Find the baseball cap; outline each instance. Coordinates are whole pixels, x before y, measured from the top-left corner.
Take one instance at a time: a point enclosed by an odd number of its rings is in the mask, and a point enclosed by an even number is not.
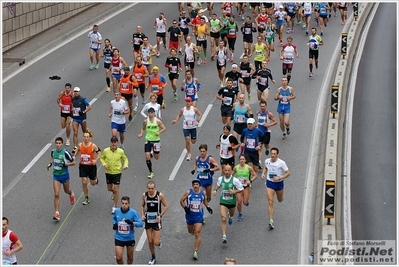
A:
[[[112,136],[110,140],[112,142],[118,142],[118,138],[116,136]]]
[[[130,67],[129,66],[125,66],[127,67],[124,67],[124,71],[130,71]]]
[[[186,101],[190,101],[191,103],[192,99],[191,97],[186,97],[185,99]]]
[[[255,122],[256,121],[252,118],[248,118],[247,123],[248,124],[254,124]]]
[[[231,131],[231,127],[228,125],[224,125],[223,128],[224,130],[225,128],[229,131]]]
[[[150,107],[147,111],[148,113],[153,112],[155,112],[155,109],[151,107],[151,109]]]
[[[200,184],[200,181],[197,179],[193,179],[195,180],[192,180],[192,186],[195,182],[196,183]]]
[[[157,66],[155,66],[154,65],[153,70],[159,70],[159,67]]]
[[[284,8],[282,4],[281,6],[280,4],[279,9]]]
[[[197,12],[200,13],[204,13],[204,9],[201,9]]]
[[[74,87],[74,90],[72,91],[76,92],[80,92],[80,88],[78,87]]]

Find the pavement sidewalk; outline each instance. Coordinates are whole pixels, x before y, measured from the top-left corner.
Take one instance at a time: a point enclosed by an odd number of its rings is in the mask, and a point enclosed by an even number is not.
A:
[[[29,64],[30,61],[52,48],[56,47],[60,42],[85,29],[90,30],[94,24],[99,23],[101,19],[106,17],[126,6],[126,3],[100,3],[79,13],[72,17],[57,24],[43,32],[42,32],[15,47],[3,52],[2,57],[2,75],[3,79],[11,74],[25,64]]]

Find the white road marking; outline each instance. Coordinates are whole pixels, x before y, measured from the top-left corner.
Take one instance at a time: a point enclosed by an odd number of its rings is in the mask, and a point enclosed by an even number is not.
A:
[[[137,251],[141,251],[147,238],[145,229],[144,229],[141,236],[139,241],[137,245],[135,250]]]
[[[170,181],[174,180],[175,177],[183,161],[185,156],[186,156],[187,151],[188,150],[184,149],[181,154],[171,174],[169,178]]]
[[[210,111],[213,106],[213,104],[209,104],[204,113],[203,114],[203,115],[199,123],[198,127],[201,127],[206,118]]]
[[[29,170],[39,159],[47,150],[52,144],[53,143],[48,143],[32,160],[22,171],[22,173],[26,174]]]

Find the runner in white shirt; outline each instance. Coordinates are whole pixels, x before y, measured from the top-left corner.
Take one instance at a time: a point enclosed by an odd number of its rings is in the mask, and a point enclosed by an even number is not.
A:
[[[121,94],[118,90],[113,94],[115,95],[115,99],[111,101],[110,111],[109,116],[111,118],[111,122],[112,136],[116,137],[117,133],[118,132],[119,132],[120,138],[120,148],[124,149],[124,133],[126,129],[126,119],[125,115],[130,113],[129,112],[129,108],[126,101],[123,99],[121,99]]]
[[[144,105],[144,106],[141,111],[141,115],[145,118],[149,117],[148,116],[148,110],[149,108],[153,108],[155,111],[155,112],[154,116],[159,119],[162,120],[161,113],[161,108],[160,104],[157,103],[157,95],[155,94],[151,94],[150,97],[150,102]]]
[[[270,151],[271,158],[265,160],[264,168],[261,176],[262,180],[266,180],[266,193],[268,201],[268,212],[270,220],[269,223],[269,228],[274,230],[274,220],[273,222],[274,208],[273,206],[274,202],[274,196],[276,193],[278,202],[283,202],[284,184],[284,180],[290,176],[290,171],[284,161],[278,158],[279,151],[277,147],[273,147]]]
[[[91,64],[89,68],[91,70],[95,68],[96,69],[98,69],[99,65],[100,52],[101,48],[102,38],[101,34],[98,31],[98,25],[94,25],[92,31],[91,30],[88,34],[88,38],[90,39],[89,51]],[[96,55],[96,64],[94,64],[94,52]]]
[[[166,31],[167,21],[162,12],[161,11],[158,18],[156,18],[154,24],[153,29],[156,29],[157,50],[157,55],[155,56],[159,57],[160,55],[160,42],[162,37],[162,39],[163,45],[166,51]]]

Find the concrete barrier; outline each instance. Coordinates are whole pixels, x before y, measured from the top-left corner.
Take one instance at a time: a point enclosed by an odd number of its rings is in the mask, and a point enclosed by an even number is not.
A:
[[[338,104],[338,111],[335,115],[327,113],[326,119],[327,125],[325,140],[323,141],[324,149],[321,148],[320,156],[324,158],[324,163],[317,175],[318,181],[315,214],[314,237],[314,262],[317,264],[341,264],[337,262],[320,262],[320,241],[333,241],[343,239],[342,230],[342,185],[343,161],[344,133],[347,103],[347,98],[350,81],[350,77],[354,57],[357,51],[357,46],[360,34],[362,34],[364,25],[375,3],[358,3],[358,19],[350,22],[347,34],[347,47],[346,56],[338,61],[335,76],[331,81],[330,86],[335,85],[339,87]],[[334,204],[329,208],[334,210],[333,215],[329,218],[325,218],[325,206],[326,196],[333,195]],[[335,190],[330,189],[328,193],[326,191],[326,181],[331,181],[330,183],[335,185]],[[329,248],[336,248],[336,243],[330,243]],[[329,99],[327,109],[332,105]]]

